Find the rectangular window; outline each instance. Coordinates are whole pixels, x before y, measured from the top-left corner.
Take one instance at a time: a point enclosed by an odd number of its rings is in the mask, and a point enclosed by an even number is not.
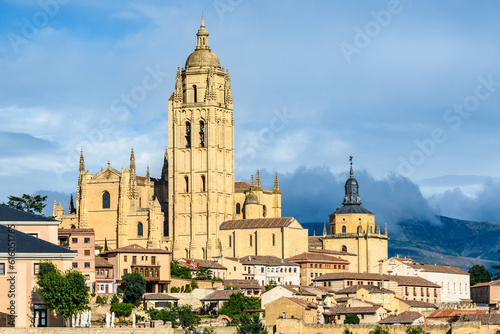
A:
[[[105,270],[105,277],[108,278],[109,278],[109,271],[107,270]]]
[[[72,238],[72,243],[74,244],[78,243],[78,238]]]
[[[99,269],[96,270],[96,275],[99,275]]]
[[[84,243],[88,243],[86,244],[90,243],[90,238],[84,238]]]
[[[84,264],[84,268],[90,268],[90,262],[85,262]]]
[[[156,256],[151,256],[151,263],[152,265],[156,265]]]
[[[27,233],[27,234],[32,236],[38,238],[38,233]]]
[[[249,245],[252,246],[252,235],[250,235],[249,238]]]
[[[137,258],[138,257],[134,256],[132,258],[132,265],[135,265],[137,262]]]
[[[88,280],[90,280],[90,275],[85,275],[85,279]]]
[[[124,255],[124,262],[127,262],[128,257],[126,256],[128,255]]]
[[[90,256],[90,250],[84,250],[84,255],[86,256]]]
[[[34,263],[34,275],[38,275],[39,271],[39,263]]]
[[[78,268],[78,263],[77,262],[73,262],[72,264],[72,268]]]
[[[124,275],[128,273],[128,269],[123,269],[123,273]]]

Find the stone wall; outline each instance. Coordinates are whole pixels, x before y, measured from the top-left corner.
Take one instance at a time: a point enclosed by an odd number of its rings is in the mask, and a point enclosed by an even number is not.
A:
[[[195,281],[198,283],[198,288],[203,289],[209,289],[213,288],[214,289],[221,288],[224,282],[220,281],[215,281],[212,287],[212,281],[208,280],[207,281],[199,280]],[[191,284],[191,279],[184,279],[171,277],[171,283],[170,287],[177,287],[179,288],[186,285],[187,284]]]

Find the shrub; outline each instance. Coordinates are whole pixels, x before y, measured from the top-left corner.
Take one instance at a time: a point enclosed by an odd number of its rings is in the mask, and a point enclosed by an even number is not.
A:
[[[418,327],[407,327],[405,333],[408,334],[431,334],[428,332],[424,331],[422,327],[420,326],[416,326]]]
[[[373,330],[368,333],[371,334],[389,334],[389,331],[388,330],[381,327],[377,325]]]
[[[344,323],[345,324],[359,324],[360,322],[360,320],[358,316],[354,314],[348,314],[345,316]]]
[[[115,313],[116,316],[121,317],[125,317],[130,316],[131,313],[134,306],[132,303],[112,303],[110,311]]]
[[[107,297],[103,296],[97,296],[96,301],[97,304],[101,304],[102,305],[107,303],[108,299]]]
[[[353,334],[353,332],[347,328],[345,328],[343,332],[343,334]]]
[[[111,300],[111,305],[115,303],[118,303],[119,301],[119,299],[116,294],[114,295],[113,296]]]

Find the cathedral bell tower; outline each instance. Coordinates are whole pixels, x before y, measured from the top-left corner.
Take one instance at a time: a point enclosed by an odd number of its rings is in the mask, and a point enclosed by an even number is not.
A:
[[[218,56],[211,51],[208,40],[209,35],[202,18],[201,25],[198,31],[195,51],[188,56],[184,68],[178,68],[176,78],[174,91],[169,99],[168,130],[168,227],[167,248],[173,252],[173,258],[187,257],[201,259],[211,259],[221,255],[221,247],[218,235],[219,225],[233,217],[234,195],[234,139],[233,104],[228,70],[221,67]]]

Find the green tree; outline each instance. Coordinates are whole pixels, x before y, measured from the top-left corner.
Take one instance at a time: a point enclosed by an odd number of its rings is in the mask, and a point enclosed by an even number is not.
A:
[[[104,251],[108,251],[107,237],[106,239],[105,237],[105,240]]]
[[[240,324],[237,328],[237,334],[267,334],[268,332],[264,325],[261,322],[257,314],[252,315],[251,317],[248,313],[244,313],[240,318]]]
[[[192,278],[190,269],[186,267],[182,266],[179,265],[177,261],[171,261],[171,276],[174,277],[179,278],[190,279]]]
[[[112,304],[120,302],[118,297],[115,293],[111,299],[111,303],[110,301],[111,305],[112,305]]]
[[[346,327],[343,332],[343,334],[353,334],[353,332]]]
[[[176,305],[170,305],[162,309],[155,309],[153,308],[146,311],[149,315],[152,320],[163,320],[164,322],[169,321],[171,322],[173,327],[176,328],[180,326],[185,329],[193,329],[199,323],[199,319],[195,316],[190,305],[184,305],[180,306]]]
[[[408,334],[430,334],[430,333],[425,331],[421,326],[413,327],[414,326],[410,326],[406,328],[405,333]]]
[[[124,303],[129,303],[136,304],[140,299],[146,290],[146,280],[138,273],[130,273],[122,276],[122,283],[119,288],[123,291],[123,299],[122,297]]]
[[[8,196],[8,202],[3,204],[10,207],[27,212],[32,213],[39,212],[37,213],[42,214],[43,208],[47,205],[44,203],[48,196],[43,196],[39,195],[31,196],[27,194],[23,194],[21,197],[13,196]]]
[[[500,279],[500,271],[497,273],[493,275],[495,275],[494,280]],[[493,268],[499,270],[500,270],[500,264],[496,264],[492,265]],[[500,252],[500,249],[497,251]],[[498,259],[500,260],[500,256]]]
[[[201,280],[211,280],[212,278],[212,271],[207,267],[201,267],[196,273],[196,279]]]
[[[251,309],[260,309],[260,299],[256,297],[247,297],[241,292],[233,293],[223,305],[219,312],[220,313],[228,316],[233,319],[233,324],[239,324],[239,318],[244,314],[246,310]]]
[[[493,274],[492,274],[488,271],[484,265],[475,265],[470,268],[469,268],[468,272],[470,275],[470,286],[472,286],[478,283],[487,282],[491,281]]]
[[[368,333],[370,334],[389,334],[389,331],[388,330],[377,325],[373,330]]]
[[[39,273],[37,276],[37,292],[42,298],[46,305],[48,310],[53,310],[59,315],[68,320],[74,314],[84,310],[88,307],[89,299],[88,288],[85,282],[85,278],[79,271],[69,270],[63,273],[52,263],[48,261],[42,261],[39,266]]]
[[[131,303],[122,303],[116,302],[111,305],[110,311],[115,313],[115,315],[119,317],[126,317],[130,316],[134,307],[135,306]]]
[[[354,314],[348,314],[345,316],[344,323],[345,324],[359,324],[360,322],[360,320],[358,316]]]
[[[276,282],[273,279],[269,284],[265,286],[265,292],[266,292],[278,286]]]

